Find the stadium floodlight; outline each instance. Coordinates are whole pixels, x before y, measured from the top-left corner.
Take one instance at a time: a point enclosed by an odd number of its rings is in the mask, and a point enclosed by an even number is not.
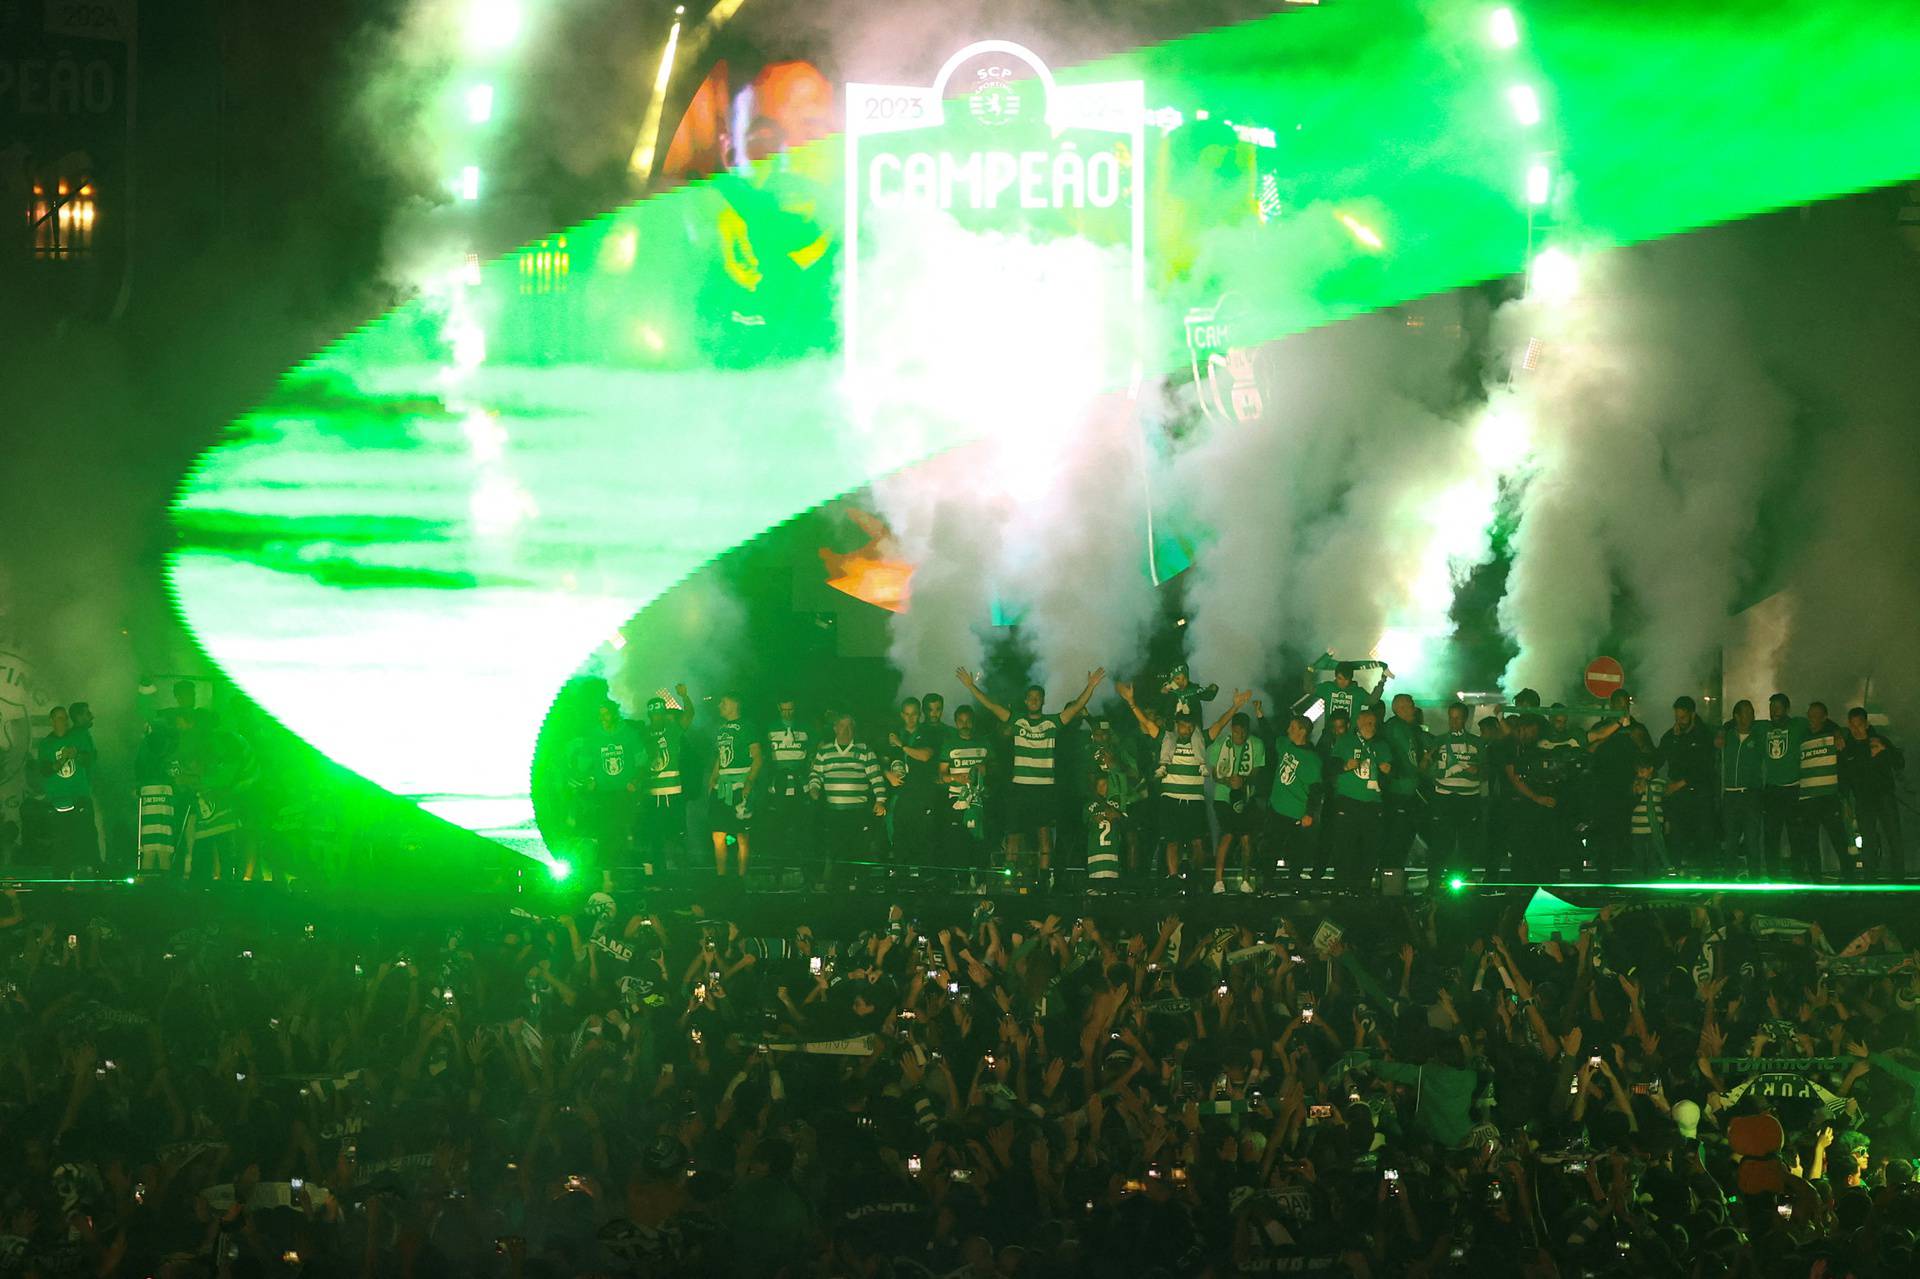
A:
[[[469,0],[463,30],[465,44],[472,52],[499,52],[511,47],[520,37],[523,24],[523,14],[518,0]]]
[[[1516,119],[1523,127],[1532,127],[1538,124],[1542,117],[1541,107],[1537,93],[1531,85],[1519,84],[1509,88],[1507,95],[1509,103]]]
[[[1529,295],[1540,297],[1549,302],[1564,302],[1579,292],[1580,270],[1577,260],[1565,251],[1555,247],[1548,247],[1535,254],[1529,268]]]
[[[456,186],[456,193],[463,201],[475,201],[479,199],[480,191],[481,171],[477,165],[467,165],[462,170]]]
[[[1526,178],[1525,191],[1527,202],[1533,206],[1541,206],[1547,203],[1551,192],[1552,180],[1550,168],[1544,163],[1536,163],[1529,167]]]
[[[1490,16],[1489,27],[1490,38],[1496,47],[1505,50],[1514,48],[1519,43],[1519,34],[1515,14],[1511,8],[1503,6],[1494,10]]]
[[[467,121],[474,124],[484,124],[491,119],[494,103],[494,87],[490,84],[483,83],[470,86],[465,95],[465,105]]]

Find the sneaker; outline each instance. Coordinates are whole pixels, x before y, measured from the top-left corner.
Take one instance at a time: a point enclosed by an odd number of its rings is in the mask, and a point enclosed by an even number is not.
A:
[[[1254,886],[1250,878],[1242,877],[1239,882],[1239,891],[1244,894],[1251,894],[1255,892]]]
[[[1223,880],[1217,879],[1213,882],[1212,892],[1217,895],[1223,894],[1227,891]]]

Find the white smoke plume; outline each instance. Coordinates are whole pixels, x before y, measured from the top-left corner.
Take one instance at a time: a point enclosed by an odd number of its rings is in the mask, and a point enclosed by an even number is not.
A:
[[[1191,655],[1196,676],[1230,687],[1259,687],[1271,677],[1279,648],[1357,656],[1378,650],[1410,675],[1432,639],[1445,638],[1456,576],[1482,558],[1495,495],[1498,454],[1489,448],[1467,385],[1457,371],[1476,317],[1471,303],[1456,295],[1428,305],[1413,326],[1401,312],[1367,316],[1275,343],[1260,353],[1268,409],[1258,422],[1209,423],[1184,447],[1176,475],[1188,514],[1206,532],[1187,586]],[[1419,638],[1410,652],[1391,651],[1401,635]]]
[[[1645,706],[1703,690],[1742,582],[1750,573],[1762,494],[1786,447],[1793,404],[1756,361],[1748,309],[1731,283],[1741,276],[1736,258],[1694,238],[1588,257],[1577,293],[1514,304],[1500,317],[1501,338],[1511,352],[1539,338],[1538,368],[1517,378],[1517,396],[1533,426],[1533,452],[1519,502],[1519,522],[1502,622],[1519,649],[1505,676],[1509,688],[1532,685],[1549,698],[1572,694],[1582,669],[1609,635],[1622,638],[1630,685]]]

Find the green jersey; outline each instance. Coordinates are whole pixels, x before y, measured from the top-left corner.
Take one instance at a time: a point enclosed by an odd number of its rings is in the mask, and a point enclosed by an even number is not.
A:
[[[1379,733],[1370,739],[1363,738],[1356,732],[1351,732],[1338,739],[1331,752],[1330,763],[1336,771],[1334,787],[1336,794],[1345,799],[1369,803],[1383,802],[1383,788],[1387,774],[1381,766],[1392,762],[1392,748]],[[1357,766],[1350,770],[1345,766],[1351,760]]]
[[[648,751],[646,783],[647,792],[656,796],[673,796],[683,792],[682,775],[684,748],[684,733],[681,725],[673,720],[657,726],[648,726],[643,732]]]
[[[1315,686],[1315,696],[1323,703],[1324,711],[1320,722],[1325,725],[1334,713],[1343,711],[1348,714],[1350,723],[1356,718],[1360,709],[1371,702],[1371,696],[1356,679],[1343,688],[1333,679]]]
[[[1324,775],[1323,761],[1319,753],[1310,746],[1296,746],[1290,741],[1278,747],[1270,798],[1271,806],[1276,814],[1296,821],[1310,813],[1313,800],[1313,791],[1321,785]]]
[[[942,749],[939,761],[948,770],[947,792],[952,810],[963,811],[977,805],[984,792],[986,769],[990,748],[986,741],[978,737],[962,738],[956,732],[949,735]]]
[[[713,795],[726,805],[738,805],[743,799],[752,765],[752,745],[756,739],[752,730],[739,720],[723,721],[716,731],[714,744],[716,771]]]
[[[1087,877],[1091,880],[1116,880],[1120,873],[1120,850],[1123,839],[1121,827],[1122,813],[1109,799],[1097,798],[1086,807],[1087,851]]]
[[[41,769],[43,791],[47,799],[57,806],[71,806],[74,801],[89,798],[91,794],[91,770],[92,756],[89,739],[77,731],[71,731],[64,737],[49,736],[41,739],[36,748],[36,757]]]
[[[1807,734],[1806,722],[1798,717],[1776,722],[1770,719],[1756,723],[1756,730],[1762,737],[1763,779],[1765,787],[1796,787],[1800,784],[1801,748]]]
[[[1480,737],[1464,732],[1448,732],[1434,741],[1429,767],[1436,794],[1452,798],[1483,795],[1487,793],[1483,759],[1483,743]]]
[[[573,752],[575,778],[582,787],[601,792],[622,791],[638,783],[645,751],[638,734],[624,721],[610,730],[597,728],[576,740]]]
[[[1839,791],[1839,762],[1840,742],[1837,735],[1837,726],[1829,722],[1816,734],[1810,728],[1799,746],[1799,776],[1800,798],[1804,800],[1838,795]]]
[[[1012,717],[1009,722],[1013,737],[1013,785],[1053,785],[1055,778],[1055,763],[1062,726],[1060,716],[1051,714],[1030,715],[1023,713]]]

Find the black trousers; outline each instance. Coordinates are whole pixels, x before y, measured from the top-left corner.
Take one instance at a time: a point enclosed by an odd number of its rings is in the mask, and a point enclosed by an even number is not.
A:
[[[1700,868],[1712,862],[1719,842],[1717,835],[1718,825],[1711,794],[1691,784],[1667,796],[1665,806],[1669,827],[1669,849],[1673,863],[1684,868]]]
[[[1323,868],[1322,823],[1303,825],[1302,820],[1272,813],[1270,817],[1271,845],[1275,864],[1284,864],[1287,872],[1316,877]]]
[[[1484,797],[1469,795],[1449,795],[1441,793],[1435,795],[1430,804],[1430,840],[1431,850],[1430,879],[1440,879],[1472,868],[1481,849],[1483,818],[1485,803]]]
[[[1337,875],[1342,882],[1360,886],[1368,884],[1379,869],[1386,832],[1384,804],[1335,796],[1332,802],[1329,836],[1334,842]]]
[[[1898,880],[1908,878],[1902,829],[1897,799],[1892,791],[1877,795],[1856,794],[1853,798],[1855,821],[1861,840],[1861,851],[1866,873],[1870,878]]]
[[[1804,876],[1818,875],[1824,868],[1820,847],[1821,835],[1825,834],[1834,851],[1838,870],[1843,878],[1859,878],[1862,873],[1859,856],[1847,834],[1837,789],[1825,794],[1798,798],[1789,837],[1797,872]]]
[[[1762,793],[1762,855],[1767,876],[1774,879],[1783,879],[1795,874],[1805,877],[1817,873],[1817,867],[1797,867],[1790,864],[1787,853],[1782,852],[1783,843],[1791,845],[1793,827],[1798,819],[1798,787],[1766,786]]]

